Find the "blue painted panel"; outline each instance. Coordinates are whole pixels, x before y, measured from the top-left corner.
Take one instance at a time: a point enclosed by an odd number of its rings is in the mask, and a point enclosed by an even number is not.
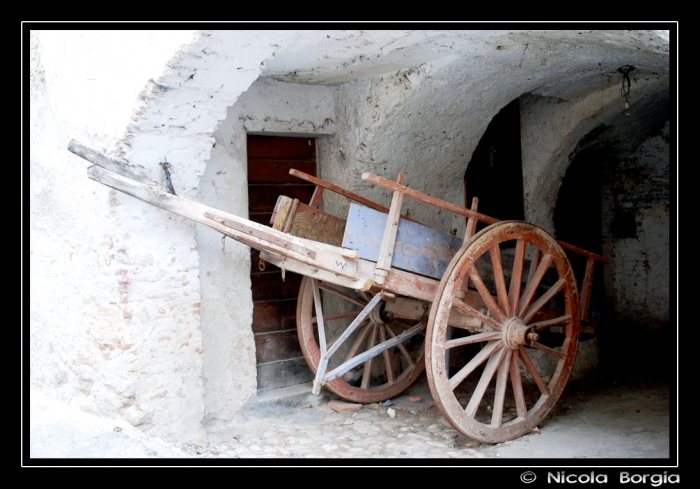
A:
[[[394,254],[392,260],[392,267],[438,279],[442,278],[445,270],[450,261],[462,245],[462,239],[407,220],[401,219],[399,223]],[[383,235],[386,224],[387,214],[352,202],[349,212],[342,246],[349,249],[359,251],[364,260],[377,261]]]

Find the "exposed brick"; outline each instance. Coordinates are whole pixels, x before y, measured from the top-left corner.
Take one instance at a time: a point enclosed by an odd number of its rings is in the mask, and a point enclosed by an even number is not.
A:
[[[126,319],[132,319],[133,314],[132,311],[126,308],[124,308],[123,311],[123,317]]]
[[[181,348],[185,346],[189,346],[189,342],[183,342],[185,343],[181,344],[179,348]]]
[[[196,348],[195,351],[200,354],[202,354],[204,350],[203,348],[199,347],[200,348]]]
[[[121,344],[117,344],[116,347],[122,350],[126,350],[131,348],[133,345],[134,344],[119,343]]]
[[[362,404],[343,402],[345,401],[330,401],[327,405],[337,412],[349,412],[358,411],[362,408]]]
[[[151,396],[151,399],[158,398],[163,398],[167,394],[168,390],[164,390],[164,391],[158,393]],[[137,406],[138,408],[138,405]]]
[[[80,355],[80,356],[73,360],[72,363],[77,366],[85,364],[86,365],[92,366],[93,364],[92,358],[89,357],[85,355]]]

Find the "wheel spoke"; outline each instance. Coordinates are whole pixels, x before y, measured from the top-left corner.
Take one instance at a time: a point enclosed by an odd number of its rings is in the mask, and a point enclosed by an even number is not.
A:
[[[512,385],[518,417],[523,418],[527,417],[527,408],[522,385],[522,380],[519,365],[519,359],[517,354],[512,355],[509,367],[510,371],[511,385]]]
[[[495,280],[496,284],[498,304],[504,313],[506,317],[510,317],[511,315],[510,305],[508,300],[507,293],[500,252],[500,249],[498,245],[491,247],[489,251]]]
[[[387,382],[391,384],[395,382],[396,378],[391,364],[390,351],[392,349],[387,349],[382,352],[384,363],[385,370],[387,375]],[[386,341],[386,334],[385,330],[384,325],[378,325],[379,336],[380,342]]]
[[[498,370],[496,378],[496,386],[494,400],[492,408],[492,416],[491,425],[497,427],[501,426],[508,375],[511,357],[513,350],[507,349],[505,352],[504,357],[501,361]]]
[[[500,443],[526,434],[541,422],[556,404],[572,371],[580,333],[576,280],[566,253],[553,237],[537,226],[519,221],[502,221],[490,225],[467,240],[450,264],[439,284],[429,316],[426,358],[427,375],[431,390],[443,415],[461,434],[485,443]],[[452,336],[448,333],[457,314],[468,330]]]
[[[490,342],[483,348],[458,372],[451,378],[449,380],[449,384],[452,391],[471,373],[484,361],[492,355],[496,351],[502,348],[504,344],[502,340],[499,340]]]
[[[475,416],[484,394],[496,370],[500,364],[503,357],[504,349],[502,348],[490,356],[479,380],[479,381],[465,410],[466,414],[471,417]]]
[[[536,330],[540,330],[546,328],[558,325],[567,323],[571,321],[571,315],[564,315],[559,317],[558,317],[533,323],[529,325]]]
[[[372,367],[373,360],[374,356],[364,363],[364,369],[361,384],[362,389],[368,389],[370,384]],[[376,340],[377,332],[377,325],[371,322],[371,333],[367,345],[367,350],[371,349],[374,345]]]
[[[527,281],[526,285],[531,283],[533,280],[534,274],[542,255],[542,251],[538,247],[532,243],[530,243],[530,248],[534,248],[532,258],[531,258]]]
[[[523,321],[526,323],[548,302],[550,301],[552,297],[562,289],[566,281],[562,278],[553,285],[538,299],[529,307],[527,311],[523,317]]]
[[[416,320],[403,321],[381,326],[387,341],[377,344],[380,332],[369,314],[368,304],[376,304],[383,296],[341,286],[331,282],[320,282],[307,276],[302,279],[296,311],[297,332],[302,353],[307,364],[318,378],[318,371],[328,371],[319,382],[325,388],[342,399],[350,402],[369,403],[392,398],[398,395],[414,382],[425,368],[424,354],[425,324],[415,326]],[[330,336],[325,340],[336,339],[322,349],[318,331],[321,324],[325,324],[325,330]],[[392,369],[384,374],[385,363],[387,355]],[[338,348],[349,349],[348,353],[341,356]],[[375,379],[375,374],[381,374],[384,380]],[[314,281],[317,285],[316,291],[321,293],[314,294]],[[350,323],[341,333],[344,323]],[[314,391],[322,388],[314,384]],[[415,341],[407,341],[415,335]],[[334,366],[328,363],[332,357]],[[388,352],[380,357],[384,349]],[[321,306],[317,312],[316,304]],[[320,299],[315,301],[314,295]]]
[[[445,342],[445,348],[446,350],[460,346],[486,341],[497,340],[502,337],[503,333],[499,331],[493,332],[487,332],[474,334],[462,338],[458,338],[453,340],[449,340]]]
[[[340,319],[349,318],[354,318],[359,315],[360,311],[351,312],[347,313],[332,315],[324,315],[323,318],[324,322]],[[311,319],[312,323],[317,323],[317,319],[315,316]]]
[[[415,360],[402,343],[400,343],[396,346],[398,346],[399,350],[410,365],[412,366],[416,364]],[[392,338],[395,338],[397,335],[393,330],[389,324],[386,324],[387,331]]]
[[[461,300],[456,297],[452,299],[452,305],[456,307],[464,314],[476,317],[481,321],[498,330],[502,330],[502,325],[497,321],[491,317],[487,316],[471,306],[467,304]]]
[[[517,239],[513,267],[510,283],[509,294],[509,300],[511,308],[511,311],[517,311],[518,309],[524,261],[526,244],[524,240]]]
[[[364,308],[366,306],[367,302],[362,301],[325,284],[325,283],[318,281],[319,288],[327,291],[332,294],[342,298],[352,303],[360,306]]]
[[[545,254],[537,267],[536,271],[530,274],[525,290],[521,298],[518,316],[522,317],[529,306],[541,281],[550,265],[554,257],[550,254]]]
[[[347,358],[353,358],[356,356],[359,349],[363,342],[366,340],[371,328],[371,324],[366,324],[358,335],[353,344],[347,355]]]
[[[535,382],[543,395],[549,395],[549,390],[546,384],[542,378],[523,347],[518,348],[518,355],[520,359],[528,371],[532,376]]]
[[[506,317],[498,305],[494,300],[493,297],[486,287],[475,267],[472,267],[469,272],[469,276],[472,280],[486,306],[497,319],[501,322],[505,322]]]
[[[545,346],[537,342],[534,343],[529,346],[531,346],[539,350],[562,359],[566,358],[566,354],[565,354],[561,352]]]

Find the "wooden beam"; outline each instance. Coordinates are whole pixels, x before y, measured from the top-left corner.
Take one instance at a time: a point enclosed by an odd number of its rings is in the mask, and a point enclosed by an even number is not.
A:
[[[400,190],[405,195],[421,202],[470,218],[476,219],[487,224],[491,224],[501,222],[501,220],[481,214],[431,196],[398,184],[392,181],[371,173],[362,173],[362,179],[392,191]],[[590,252],[575,246],[557,240],[560,246],[592,259],[606,263],[611,261],[607,258]]]
[[[393,194],[392,201],[385,227],[382,240],[379,251],[375,273],[375,282],[380,285],[384,283],[385,279],[390,269],[394,253],[394,249],[398,228],[403,197],[403,191],[397,189]],[[403,187],[405,177],[405,173],[400,173],[398,179],[398,184]]]
[[[320,187],[328,189],[338,194],[346,197],[354,201],[366,206],[385,213],[389,213],[389,209],[372,201],[340,187],[300,171],[295,169],[290,169],[289,173],[301,179],[315,184]],[[315,200],[313,197],[310,206],[314,207]],[[415,222],[411,219],[403,215],[402,218]]]
[[[298,261],[308,266],[309,270],[319,268],[356,280],[360,278],[357,264],[359,256],[358,252],[322,243],[295,237],[268,227],[205,205],[193,200],[189,200],[148,186],[117,174],[98,166],[93,166],[88,169],[88,177],[105,185],[150,204],[207,226],[230,237],[259,250],[269,251]],[[217,216],[218,220],[206,217],[206,213]],[[306,250],[315,252],[313,259]],[[280,245],[286,242],[289,246]]]

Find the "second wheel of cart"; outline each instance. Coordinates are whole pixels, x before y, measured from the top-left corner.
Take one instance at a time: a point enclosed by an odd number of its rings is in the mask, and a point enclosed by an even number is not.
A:
[[[370,403],[388,400],[398,395],[413,383],[425,368],[424,357],[425,335],[420,333],[372,358],[364,360],[346,373],[323,386],[344,400],[361,403]],[[382,342],[398,336],[417,325],[418,321],[395,319],[383,311],[385,302],[381,301],[330,359],[327,372],[342,363],[361,355]],[[317,280],[323,314],[326,342],[329,348],[372,299],[372,292],[358,291]],[[316,374],[321,357],[312,278],[304,277],[301,284],[297,307],[297,329],[302,351],[309,367]]]
[[[486,443],[498,443],[522,436],[540,425],[560,397],[572,371],[579,340],[579,301],[577,285],[568,259],[556,240],[538,226],[518,221],[504,221],[490,226],[473,236],[452,260],[439,285],[429,317],[426,346],[426,368],[431,391],[438,407],[448,421],[465,436]],[[453,308],[480,321],[481,329],[474,331],[457,330],[448,326],[447,319]]]

